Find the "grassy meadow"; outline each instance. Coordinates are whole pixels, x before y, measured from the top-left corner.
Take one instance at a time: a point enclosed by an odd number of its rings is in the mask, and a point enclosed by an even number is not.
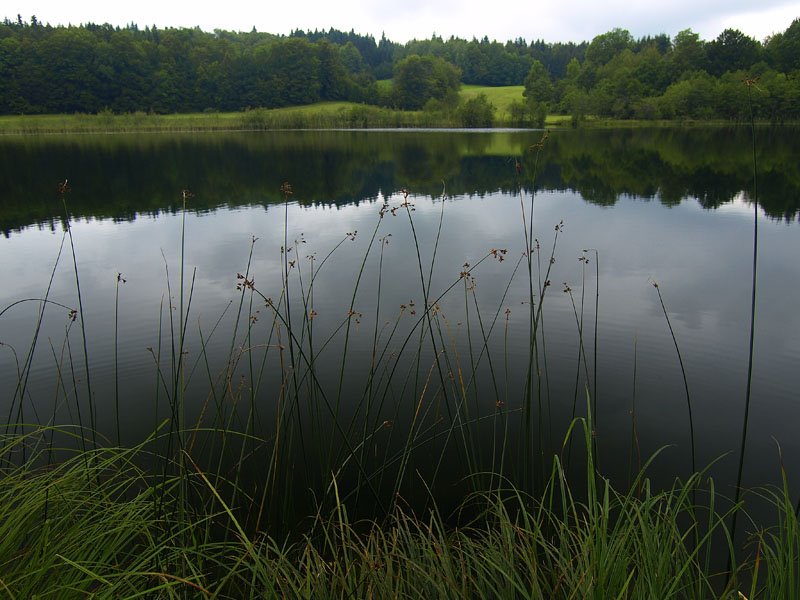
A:
[[[507,86],[495,87],[472,85],[463,85],[461,90],[460,95],[464,101],[482,94],[486,96],[487,100],[497,108],[496,119],[499,124],[510,122],[509,106],[513,101],[520,102],[524,100],[523,94],[524,86]]]
[[[0,115],[0,134],[79,133],[173,132],[289,129],[314,129],[460,127],[460,123],[454,115],[421,111],[405,111],[349,102],[321,102],[309,105],[272,109],[254,109],[238,112],[212,112],[181,114],[150,114],[142,112],[117,114],[108,111],[97,114],[50,115]],[[522,100],[522,86],[493,87],[468,85],[462,87],[460,94],[463,101],[483,93],[496,108],[495,126],[506,126],[510,124],[509,105],[513,100]],[[545,125],[553,127],[569,124],[568,116],[550,115]],[[378,82],[380,89],[391,89],[391,79]]]

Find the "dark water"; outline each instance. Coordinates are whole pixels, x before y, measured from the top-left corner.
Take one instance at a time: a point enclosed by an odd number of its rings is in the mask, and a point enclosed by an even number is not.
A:
[[[633,439],[643,459],[664,446],[653,473],[664,480],[689,471],[691,460],[687,401],[679,361],[653,282],[659,285],[682,356],[693,409],[697,467],[719,459],[712,470],[729,494],[735,478],[747,380],[754,208],[751,139],[747,130],[668,129],[624,131],[554,131],[535,162],[540,132],[321,132],[0,138],[0,307],[44,295],[63,239],[63,210],[55,185],[67,177],[72,191],[66,195],[82,291],[92,390],[99,431],[114,441],[117,397],[124,442],[140,441],[165,416],[168,390],[156,366],[160,347],[165,378],[169,378],[170,314],[178,319],[182,216],[180,189],[192,190],[185,218],[186,295],[196,267],[186,341],[188,418],[213,412],[213,393],[232,353],[240,362],[228,382],[245,405],[259,414],[257,434],[271,440],[273,422],[296,371],[283,369],[291,343],[271,337],[271,310],[260,297],[236,290],[256,236],[248,277],[265,297],[280,301],[284,242],[291,247],[290,292],[294,323],[312,310],[316,377],[327,395],[313,407],[297,405],[306,455],[296,465],[323,464],[337,434],[329,414],[337,413],[356,446],[368,452],[375,463],[424,420],[415,467],[429,473],[447,445],[440,470],[457,479],[470,459],[483,469],[499,469],[498,436],[520,437],[529,358],[529,289],[522,210],[529,214],[535,187],[533,233],[541,249],[532,259],[536,303],[540,301],[539,285],[547,279],[533,392],[543,407],[533,411],[534,447],[556,449],[573,414],[586,415],[587,390],[597,406],[596,432],[601,468],[623,482],[635,458]],[[748,485],[777,481],[780,450],[791,473],[800,474],[800,284],[800,173],[797,131],[763,129],[757,134],[759,257],[754,369],[745,476]],[[51,305],[45,313],[20,412],[18,375],[34,335],[39,303],[26,301],[0,315],[0,411],[13,422],[76,422],[86,395],[80,331],[64,309]],[[48,299],[78,308],[70,245],[66,238]],[[429,299],[456,285],[438,301],[434,342],[422,323],[423,285],[431,272]],[[365,375],[376,359],[389,386],[376,395]],[[116,274],[127,280],[119,284],[118,357],[114,359]],[[237,427],[248,428],[247,409],[223,409]],[[460,410],[466,425],[450,437],[446,426]],[[298,300],[309,288],[314,266],[313,305],[303,307]],[[237,314],[253,327],[249,338],[242,323],[232,339]],[[290,182],[294,192],[284,204],[281,183]],[[595,293],[598,305],[595,355]]]

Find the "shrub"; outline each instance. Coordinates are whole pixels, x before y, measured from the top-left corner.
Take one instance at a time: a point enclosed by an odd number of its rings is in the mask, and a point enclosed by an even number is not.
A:
[[[463,127],[472,128],[492,127],[494,120],[494,116],[497,109],[487,98],[485,94],[482,93],[465,101],[458,109],[458,117]]]

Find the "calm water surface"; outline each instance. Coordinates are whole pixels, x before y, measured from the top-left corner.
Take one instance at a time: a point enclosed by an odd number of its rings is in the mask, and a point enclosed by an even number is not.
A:
[[[63,208],[56,193],[57,182],[68,178],[72,191],[67,195],[84,308],[98,428],[112,440],[118,393],[124,440],[131,444],[146,435],[167,414],[156,367],[159,344],[167,366],[170,315],[178,306],[182,219],[180,189],[192,190],[185,218],[186,289],[195,274],[186,336],[190,414],[209,406],[209,382],[225,369],[231,348],[244,359],[232,380],[247,390],[266,424],[275,410],[286,381],[276,348],[287,342],[268,337],[271,309],[248,292],[240,314],[237,273],[246,273],[263,295],[278,301],[282,287],[283,243],[289,247],[292,306],[296,320],[313,308],[318,372],[321,383],[336,388],[341,369],[345,372],[340,411],[348,423],[361,397],[377,334],[380,347],[397,354],[424,304],[417,247],[427,282],[435,249],[429,297],[436,298],[454,282],[457,285],[438,302],[437,350],[449,356],[446,370],[456,379],[479,362],[480,383],[464,386],[473,419],[493,420],[499,411],[519,416],[527,370],[529,290],[522,211],[530,212],[535,187],[533,237],[539,239],[540,253],[533,257],[535,286],[546,279],[538,380],[546,423],[538,432],[555,448],[573,414],[586,415],[586,385],[597,403],[596,431],[602,469],[624,480],[635,440],[643,457],[667,446],[653,467],[665,480],[690,468],[687,401],[677,354],[653,282],[662,294],[685,366],[694,422],[699,467],[721,457],[712,471],[729,486],[734,478],[747,382],[754,213],[759,229],[758,286],[752,406],[745,477],[753,485],[777,480],[780,450],[790,471],[800,475],[800,224],[798,222],[800,180],[796,131],[759,130],[758,153],[760,207],[752,206],[752,159],[746,130],[556,131],[549,135],[532,182],[539,132],[285,132],[244,134],[0,138],[0,308],[25,298],[42,298],[55,264],[50,300],[78,308],[69,239],[63,236]],[[0,408],[5,420],[75,422],[84,377],[79,323],[71,324],[66,310],[49,306],[32,362],[20,415],[17,374],[33,339],[39,303],[21,303],[0,316]],[[434,430],[446,403],[435,385],[424,386],[436,356],[427,341],[411,384],[412,359],[401,364],[402,375],[383,404],[370,407],[370,423],[391,422],[399,432],[421,407]],[[342,368],[344,333],[322,343],[345,322],[353,300],[347,359]],[[231,341],[237,313],[253,324],[251,338],[239,335]],[[258,387],[248,366],[271,349]],[[117,273],[127,281],[119,285],[118,355],[114,351]],[[312,307],[297,301],[315,273]],[[280,184],[291,182],[293,193],[285,203]],[[477,425],[475,431],[489,439],[497,431]],[[585,364],[581,360],[579,324],[583,327]],[[485,338],[492,361],[479,357]],[[595,293],[598,306],[595,356]]]

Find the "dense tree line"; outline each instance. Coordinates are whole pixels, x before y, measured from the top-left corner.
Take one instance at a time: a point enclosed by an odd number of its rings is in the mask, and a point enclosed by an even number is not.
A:
[[[627,30],[617,29],[595,37],[587,47],[582,60],[571,60],[563,77],[554,76],[541,62],[535,60],[525,80],[525,95],[530,111],[535,108],[572,115],[576,122],[588,114],[617,118],[663,119],[700,119],[719,118],[737,121],[749,118],[751,101],[756,118],[773,121],[800,120],[800,20],[795,20],[785,32],[773,36],[761,43],[736,30],[727,29],[712,41],[706,42],[690,29],[679,32],[671,41],[666,35],[635,40]]]
[[[279,107],[328,100],[345,100],[409,109],[456,110],[471,122],[479,111],[482,125],[494,114],[489,106],[456,107],[459,83],[487,85],[525,85],[525,98],[511,107],[511,117],[520,124],[537,124],[549,112],[570,114],[577,123],[587,114],[618,118],[721,118],[739,121],[749,115],[746,81],[750,84],[756,116],[775,121],[800,119],[800,20],[795,20],[785,31],[760,42],[729,28],[712,41],[703,41],[691,30],[636,39],[625,29],[615,29],[582,43],[550,43],[518,39],[504,43],[484,39],[432,38],[400,44],[349,31],[295,31],[286,37],[258,32],[203,31],[196,29],[95,25],[52,27],[32,17],[28,22],[19,17],[0,23],[0,114],[145,111],[156,113],[239,110],[250,107]],[[392,86],[377,83],[393,77]]]
[[[146,111],[160,113],[212,110],[240,110],[247,107],[275,107],[313,103],[322,100],[376,101],[375,80],[359,52],[352,44],[338,45],[326,40],[315,42],[293,37],[281,37],[257,32],[235,33],[221,31],[206,33],[198,29],[159,29],[155,26],[142,30],[134,25],[123,28],[93,24],[77,27],[53,27],[43,25],[34,18],[29,23],[5,21],[0,27],[0,112],[13,114],[91,112],[109,109],[115,112]]]

